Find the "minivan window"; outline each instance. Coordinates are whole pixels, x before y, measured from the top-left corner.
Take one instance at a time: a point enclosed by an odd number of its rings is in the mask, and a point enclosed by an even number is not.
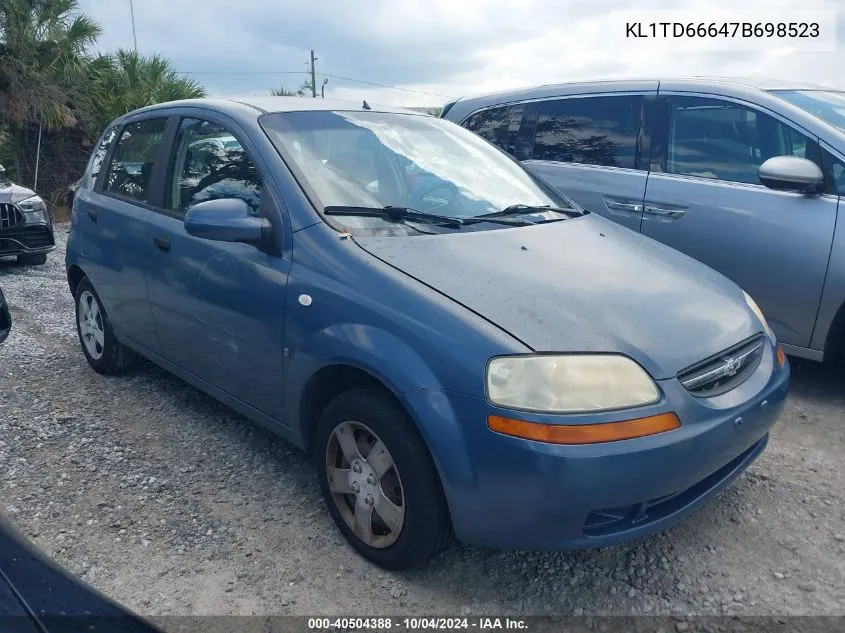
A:
[[[292,169],[319,210],[329,206],[354,206],[380,209],[386,206],[403,207],[440,215],[466,218],[499,211],[512,205],[566,207],[567,202],[541,186],[515,161],[472,132],[443,119],[408,114],[358,111],[303,111],[266,114],[260,123]],[[391,235],[414,234],[384,219],[340,216],[331,217],[350,229],[392,228]]]
[[[246,202],[252,214],[258,216],[261,199],[262,179],[255,164],[235,137],[221,125],[205,120],[186,118],[181,121],[177,138],[175,159],[171,164],[173,168],[168,208],[183,214],[193,205],[205,201],[223,198],[237,198]]]
[[[642,97],[633,95],[578,97],[545,101],[540,104],[533,153],[533,159],[630,168],[635,168],[637,143],[641,118]]]
[[[838,91],[805,90],[797,91],[776,90],[771,93],[839,128],[845,130],[845,92]]]
[[[782,155],[805,157],[818,162],[818,145],[809,140],[806,135],[766,114],[734,102],[717,99],[694,97],[674,97],[672,101],[669,129],[667,172],[671,173],[759,185],[758,170],[761,164],[770,158]]]
[[[529,156],[518,156],[518,140],[523,116],[525,109],[525,104],[516,104],[514,105],[497,107],[485,109],[472,114],[462,125],[467,129],[476,133],[516,158],[523,159]]]
[[[112,157],[103,191],[143,201],[147,198],[155,157],[166,126],[167,118],[154,118],[128,124],[123,130]]]

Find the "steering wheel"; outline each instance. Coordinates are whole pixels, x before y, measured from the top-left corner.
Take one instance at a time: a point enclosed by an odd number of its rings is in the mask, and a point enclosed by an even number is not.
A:
[[[427,185],[424,185],[416,191],[411,193],[408,206],[423,211],[430,212],[447,207],[455,200],[459,193],[459,188],[452,183],[438,180]],[[431,196],[436,192],[444,192],[446,196]],[[425,202],[427,198],[432,201],[428,203]]]

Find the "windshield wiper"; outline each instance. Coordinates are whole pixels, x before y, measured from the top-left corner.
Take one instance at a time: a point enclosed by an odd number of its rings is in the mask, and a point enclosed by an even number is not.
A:
[[[515,204],[498,211],[474,217],[481,218],[503,217],[523,215],[531,213],[544,212],[553,212],[573,217],[582,216],[581,212],[573,208],[563,208],[553,207],[549,205],[537,205]]]
[[[383,207],[344,206],[328,206],[324,208],[324,213],[328,215],[339,215],[365,217],[377,217],[396,222],[406,221],[417,222],[424,222],[440,226],[459,229],[463,226],[483,222],[491,222],[511,226],[526,226],[534,223],[526,220],[496,219],[478,216],[463,218],[442,215],[420,211],[409,207],[395,206],[390,205]]]

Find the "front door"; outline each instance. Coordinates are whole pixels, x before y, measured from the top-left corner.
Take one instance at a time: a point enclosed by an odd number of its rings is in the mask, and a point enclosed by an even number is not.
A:
[[[675,95],[664,100],[666,126],[653,136],[657,139],[646,190],[641,232],[701,261],[733,280],[756,300],[779,339],[790,346],[809,347],[827,269],[837,212],[837,196],[824,194],[812,196],[772,190],[759,183],[756,171],[766,159],[781,155],[797,155],[819,162],[819,143],[793,125],[749,105],[726,99],[683,95]]]
[[[266,216],[275,231],[283,231],[280,212],[264,184],[265,180],[240,139],[220,123],[196,118],[182,118],[173,146],[163,210],[151,214],[147,235],[152,264],[148,267],[150,301],[162,356],[170,362],[268,415],[283,418],[283,332],[285,297],[290,262],[279,255],[264,251],[253,245],[205,240],[186,234],[183,220],[187,209],[199,202],[222,198],[239,198],[245,200],[254,214]]]

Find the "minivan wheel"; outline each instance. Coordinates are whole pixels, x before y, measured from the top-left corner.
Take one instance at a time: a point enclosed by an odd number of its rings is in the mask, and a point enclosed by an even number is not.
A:
[[[135,358],[133,352],[119,343],[115,336],[103,305],[89,280],[86,276],[79,282],[76,292],[76,319],[78,335],[84,355],[93,369],[102,374],[117,373],[129,365]]]
[[[315,445],[315,459],[322,493],[335,523],[356,551],[369,560],[386,569],[397,570],[412,567],[427,560],[450,543],[451,533],[448,511],[437,472],[415,426],[401,406],[390,398],[372,389],[356,388],[338,395],[326,408],[319,420]]]
[[[21,265],[42,265],[46,263],[48,256],[45,252],[41,254],[23,254],[17,256],[17,263]]]

